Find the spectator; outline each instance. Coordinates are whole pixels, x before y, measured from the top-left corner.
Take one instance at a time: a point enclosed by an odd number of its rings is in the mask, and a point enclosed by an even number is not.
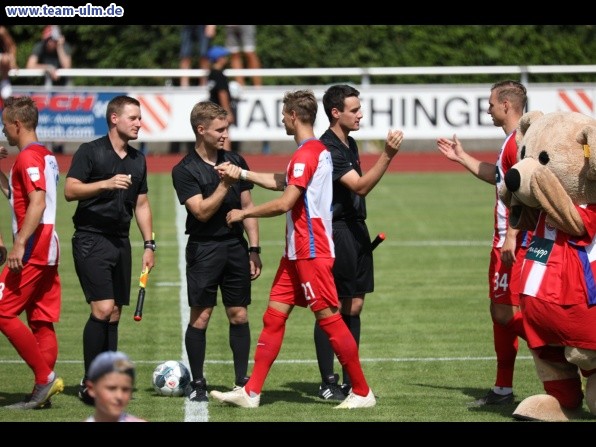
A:
[[[209,91],[209,100],[223,107],[228,113],[227,119],[230,126],[235,123],[236,107],[237,103],[233,100],[231,95],[229,81],[223,70],[228,62],[228,57],[230,53],[227,48],[220,46],[213,46],[208,52],[208,56],[211,63],[211,69],[209,74],[207,87]],[[224,143],[224,150],[230,150],[239,151],[238,145],[233,145],[229,136]]]
[[[71,85],[71,79],[67,77],[60,77],[57,73],[57,69],[68,69],[72,67],[72,50],[69,44],[65,39],[57,25],[47,25],[42,32],[42,40],[35,44],[29,57],[27,63],[26,68],[31,69],[44,69],[46,72],[45,84],[47,88],[54,86],[66,86]],[[63,153],[63,143],[53,142],[52,149],[54,153]]]
[[[132,397],[135,378],[135,366],[125,353],[118,351],[107,351],[98,355],[93,361],[90,366],[87,384],[90,396],[94,399],[95,413],[84,421],[86,422],[147,422],[130,414],[125,411]]]
[[[9,70],[17,68],[16,59],[17,47],[13,39],[8,30],[5,26],[0,26],[0,96],[3,101],[12,95],[12,88],[9,77]]]
[[[72,67],[72,50],[70,45],[65,39],[57,25],[50,25],[45,27],[42,33],[42,40],[35,44],[27,61],[26,69],[44,69],[46,72],[46,87],[71,85],[71,80],[67,77],[60,77],[57,73],[57,69],[68,69]]]
[[[261,68],[261,63],[256,51],[256,25],[226,25],[226,38],[225,43],[230,52],[230,67],[233,69],[240,69],[244,68],[244,57],[247,61],[246,68],[255,69]],[[246,84],[243,76],[236,76],[234,81],[230,82],[230,88],[234,102],[238,103],[240,99],[242,87]],[[270,154],[270,146],[268,141],[263,141],[262,146],[262,154]],[[252,77],[252,82],[254,86],[262,86],[262,81],[261,77],[256,75]],[[239,151],[239,142],[232,142],[232,150]]]
[[[193,53],[199,57],[199,69],[209,70],[210,66],[207,54],[216,32],[216,25],[184,25],[181,30],[180,65],[180,69],[190,69],[192,65],[192,61]],[[189,77],[185,76],[180,78],[180,87],[188,87],[190,83]],[[206,77],[201,77],[199,81],[200,85],[206,85]]]
[[[261,68],[261,63],[256,51],[256,25],[226,25],[226,33],[225,44],[231,54],[230,65],[232,69],[242,69],[244,65],[243,62],[243,55],[246,59],[246,68],[253,69],[257,69]],[[254,86],[262,86],[262,81],[260,76],[253,76],[252,80]],[[243,76],[236,76],[235,80],[241,85],[245,85],[245,81]]]

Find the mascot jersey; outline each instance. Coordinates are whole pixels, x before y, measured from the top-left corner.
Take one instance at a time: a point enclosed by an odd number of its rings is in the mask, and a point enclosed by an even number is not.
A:
[[[541,213],[529,248],[522,269],[522,293],[558,305],[571,305],[583,303],[588,298],[588,305],[596,305],[596,204],[592,205],[576,206],[586,228],[587,234],[581,238],[574,237],[547,224],[545,212]]]
[[[493,247],[499,248],[503,246],[505,239],[508,222],[509,210],[499,196],[499,191],[504,185],[504,178],[506,173],[513,165],[517,163],[517,145],[515,140],[516,132],[515,130],[507,136],[503,144],[496,163],[495,183],[496,187],[495,192],[496,198],[494,212],[494,224]],[[529,234],[523,230],[518,233],[517,242],[518,246],[527,247],[529,240]]]

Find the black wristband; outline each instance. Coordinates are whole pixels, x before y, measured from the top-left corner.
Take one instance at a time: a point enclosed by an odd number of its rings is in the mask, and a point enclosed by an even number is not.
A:
[[[150,249],[153,251],[157,250],[156,249],[156,245],[155,240],[147,240],[145,241],[144,242],[144,249]]]
[[[249,247],[248,252],[251,253],[253,252],[259,254],[261,253],[261,247],[259,246],[252,246],[254,247]]]

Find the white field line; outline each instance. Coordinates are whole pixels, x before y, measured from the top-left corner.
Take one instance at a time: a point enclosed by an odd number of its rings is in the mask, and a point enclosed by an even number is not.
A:
[[[409,363],[418,362],[422,363],[427,362],[463,362],[486,361],[496,361],[496,356],[480,356],[474,357],[466,356],[464,357],[438,357],[402,358],[398,357],[392,358],[360,358],[361,363]],[[274,364],[312,364],[316,363],[316,359],[281,359],[277,358]],[[0,359],[0,364],[23,364],[23,359]],[[209,360],[205,359],[205,364],[233,364],[233,360]],[[169,359],[158,360],[134,360],[135,364],[149,364],[153,365]],[[83,360],[64,360],[60,359],[57,363],[72,364],[82,364]],[[532,360],[532,356],[526,356],[518,355],[515,360]],[[182,357],[185,363],[187,359],[185,352]],[[254,363],[250,359],[248,363]]]
[[[185,347],[185,334],[189,321],[189,310],[187,294],[187,285],[185,273],[186,269],[185,252],[187,237],[185,230],[186,210],[184,206],[178,204],[178,199],[174,191],[174,200],[176,204],[177,245],[179,249],[178,262],[181,281],[180,282],[180,292],[179,297],[181,321],[181,338],[182,342],[181,347],[181,355],[182,361],[185,365],[189,365],[188,358]],[[209,416],[207,402],[192,402],[186,398],[184,399],[185,411],[184,422],[209,422]]]

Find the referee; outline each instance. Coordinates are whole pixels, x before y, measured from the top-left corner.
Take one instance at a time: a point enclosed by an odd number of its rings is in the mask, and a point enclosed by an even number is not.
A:
[[[219,287],[229,324],[229,343],[232,351],[236,386],[242,387],[248,381],[247,372],[250,347],[250,334],[247,307],[251,302],[251,281],[260,276],[262,264],[260,257],[258,222],[256,218],[249,219],[227,226],[226,217],[229,210],[237,208],[247,209],[253,206],[251,191],[253,184],[245,181],[223,180],[216,169],[216,165],[228,162],[248,170],[248,165],[239,153],[223,150],[228,134],[228,112],[222,106],[209,101],[196,103],[191,112],[190,122],[196,138],[194,150],[190,151],[172,170],[173,183],[180,204],[185,206],[187,211],[186,232],[189,236],[186,248],[186,272],[188,301],[190,308],[190,319],[185,335],[185,343],[189,364],[193,379],[188,395],[189,400],[195,402],[208,402],[207,385],[203,370],[206,350],[206,332],[216,301]],[[244,236],[245,232],[248,238],[248,244]]]

